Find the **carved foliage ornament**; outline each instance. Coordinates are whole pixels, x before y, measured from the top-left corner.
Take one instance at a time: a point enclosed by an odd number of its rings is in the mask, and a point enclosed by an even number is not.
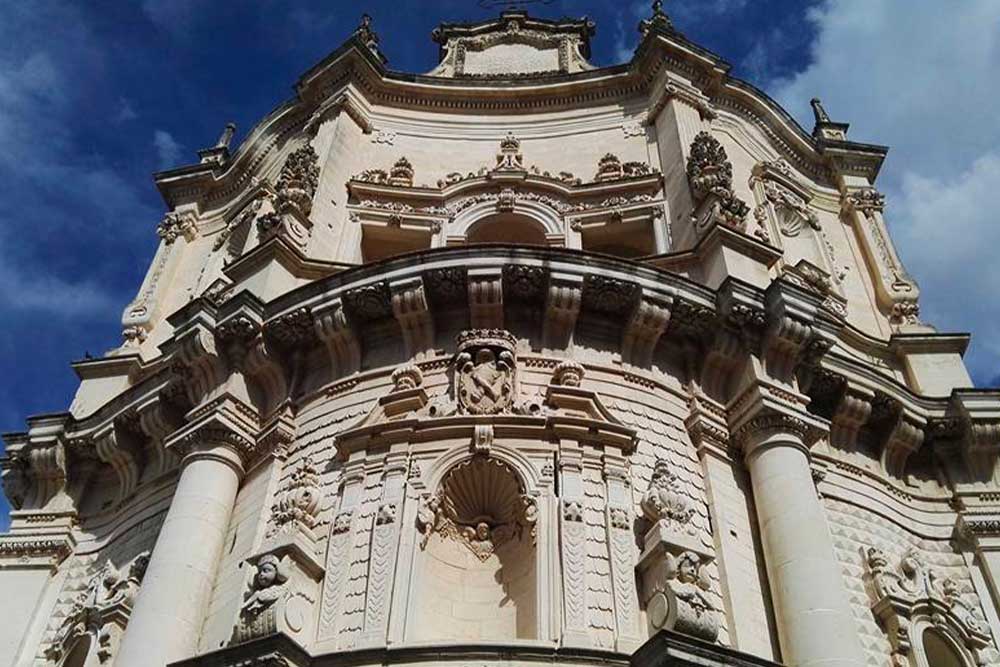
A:
[[[912,549],[902,556],[897,565],[892,565],[887,555],[879,548],[869,547],[863,554],[869,577],[869,589],[872,611],[879,619],[888,635],[893,648],[894,664],[900,667],[910,664],[912,630],[919,622],[927,622],[954,639],[977,657],[977,664],[982,664],[982,650],[991,645],[990,634],[974,593],[963,593],[956,581],[925,566],[919,552]]]
[[[645,517],[651,521],[665,521],[677,528],[687,530],[695,511],[688,498],[677,492],[677,478],[670,470],[669,463],[660,459],[655,465],[649,488],[641,499],[641,504]]]
[[[300,526],[311,531],[316,525],[320,507],[321,487],[318,472],[310,457],[306,457],[296,466],[278,494],[276,501],[272,507],[272,519],[269,536]]]
[[[107,663],[117,649],[117,645],[126,626],[149,561],[149,552],[143,552],[119,569],[109,561],[91,577],[86,587],[74,601],[68,613],[57,630],[45,654],[50,660],[57,661],[70,652],[75,643],[88,634],[94,637],[101,663]]]
[[[715,221],[742,231],[749,206],[735,195],[732,185],[733,172],[731,163],[723,146],[710,132],[702,131],[697,134],[691,146],[687,169],[688,178],[695,200],[700,205],[708,203],[709,213],[698,221],[698,227],[706,227]]]
[[[165,244],[169,245],[182,236],[187,240],[191,240],[195,237],[197,232],[195,223],[196,217],[192,212],[180,212],[172,211],[167,213],[159,224],[156,231],[159,237],[163,240]]]

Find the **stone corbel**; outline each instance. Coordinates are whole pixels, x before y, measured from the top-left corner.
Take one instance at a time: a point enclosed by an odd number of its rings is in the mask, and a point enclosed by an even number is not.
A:
[[[872,275],[878,299],[893,326],[899,328],[920,325],[918,300],[919,288],[904,267],[888,234],[883,217],[885,197],[872,187],[844,191],[842,198],[842,214],[850,220],[857,231]]]
[[[433,318],[425,292],[422,278],[418,276],[408,279],[390,283],[391,302],[393,314],[400,326],[406,351],[407,357],[411,358],[434,351],[435,334]]]
[[[152,479],[167,471],[175,460],[164,447],[164,440],[179,427],[182,421],[176,410],[160,395],[140,405],[137,409],[140,429],[148,437],[145,476]]]
[[[136,490],[140,479],[141,452],[131,440],[131,436],[118,423],[113,422],[91,436],[98,456],[102,461],[110,465],[118,478],[119,488],[115,503],[120,504]]]
[[[314,312],[315,322],[315,333],[326,347],[333,371],[337,375],[343,377],[359,371],[361,359],[361,346],[347,317],[341,300],[336,300],[327,307]]]
[[[831,421],[830,444],[835,447],[848,451],[854,451],[859,430],[868,420],[871,415],[875,393],[870,389],[848,382],[845,387],[835,407]]]
[[[225,364],[217,348],[214,333],[201,323],[194,323],[193,325],[179,332],[176,338],[176,346],[175,357],[184,369],[185,388],[191,403],[196,405],[224,382],[226,378]]]
[[[765,301],[768,318],[768,326],[763,343],[763,351],[767,372],[772,378],[784,382],[792,382],[799,367],[811,368],[817,365],[822,357],[834,345],[838,326],[843,326],[821,312],[822,302],[818,296],[783,279],[778,279],[766,291]]]
[[[647,366],[651,364],[654,350],[669,323],[672,298],[667,297],[653,298],[643,297],[637,303],[624,328],[621,346],[622,363],[640,366]]]
[[[906,464],[909,456],[917,451],[923,443],[925,434],[926,419],[909,410],[902,405],[896,404],[890,408],[892,413],[883,445],[882,463],[888,474],[901,478],[905,476]]]
[[[18,456],[23,458],[27,465],[28,491],[25,495],[22,504],[22,510],[32,510],[58,514],[75,513],[75,503],[69,493],[68,480],[70,475],[67,444],[65,431],[66,417],[56,416],[51,418],[38,418],[30,423],[27,446],[18,452]]]
[[[489,268],[487,269],[470,269],[467,274],[468,300],[470,311],[470,321],[472,329],[481,329],[502,328],[504,316],[503,309],[503,278],[501,269]]]
[[[570,344],[580,310],[583,281],[583,276],[558,273],[553,273],[550,278],[546,297],[542,339],[544,347],[562,350]]]

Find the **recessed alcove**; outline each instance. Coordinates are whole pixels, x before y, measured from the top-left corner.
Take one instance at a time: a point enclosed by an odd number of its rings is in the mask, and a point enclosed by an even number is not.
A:
[[[499,213],[485,218],[472,225],[467,234],[466,240],[468,244],[483,243],[499,243],[529,245],[547,245],[547,240],[544,228],[537,222],[526,216],[510,213]]]
[[[536,555],[534,540],[534,518],[528,512],[523,487],[513,471],[505,463],[483,456],[478,456],[456,466],[446,477],[436,500],[439,510],[436,529],[428,538],[419,558],[420,567],[417,576],[415,613],[411,615],[410,634],[413,641],[505,641],[537,638]]]
[[[924,657],[927,667],[966,667],[966,663],[951,642],[938,631],[932,628],[926,628],[922,634],[922,642]]]
[[[427,230],[393,226],[364,224],[362,231],[362,241],[361,245],[363,261],[368,263],[407,253],[430,248],[432,234]]]
[[[590,226],[586,226],[581,229],[581,236],[582,246],[584,250],[611,255],[622,258],[630,259],[652,255],[656,254],[656,241],[649,219],[639,219],[629,221]]]

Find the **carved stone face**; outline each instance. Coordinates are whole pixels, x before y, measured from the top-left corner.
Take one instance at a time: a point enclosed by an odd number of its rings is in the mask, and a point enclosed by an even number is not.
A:
[[[678,564],[678,580],[684,583],[695,583],[698,578],[698,564],[694,557],[685,555],[680,557]]]
[[[484,522],[479,522],[476,527],[476,538],[481,541],[485,541],[489,539],[490,535],[490,530],[488,525]]]
[[[258,570],[256,576],[256,587],[259,589],[268,588],[276,583],[278,571],[276,565],[269,561],[265,561],[258,566]]]

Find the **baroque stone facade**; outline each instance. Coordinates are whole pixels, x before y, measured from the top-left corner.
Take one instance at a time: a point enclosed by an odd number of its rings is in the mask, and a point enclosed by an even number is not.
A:
[[[887,149],[853,141],[815,100],[816,126],[808,136],[765,96],[728,74],[725,62],[683,38],[657,1],[630,64],[602,69],[588,63],[591,21],[545,21],[514,10],[482,23],[440,25],[440,65],[424,76],[389,70],[372,18],[366,16],[344,44],[299,79],[295,98],[265,118],[234,151],[232,125],[194,164],[155,175],[169,211],[153,229],[161,241],[145,280],[123,314],[123,346],[74,365],[82,384],[68,412],[29,418],[26,432],[6,435],[3,487],[14,508],[10,533],[0,536],[0,664],[22,667],[455,664],[751,665],[929,667],[997,664],[1000,627],[1000,392],[973,388],[961,358],[969,337],[938,332],[919,318],[919,293],[891,243],[875,181]]]

